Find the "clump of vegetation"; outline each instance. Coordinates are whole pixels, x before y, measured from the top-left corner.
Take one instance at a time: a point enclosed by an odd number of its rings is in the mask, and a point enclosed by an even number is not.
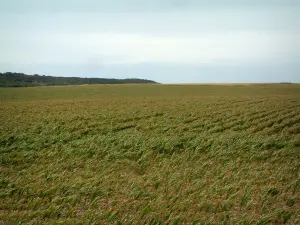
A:
[[[279,224],[298,224],[300,211],[299,195],[300,181],[299,177],[300,159],[299,148],[300,136],[298,131],[300,127],[300,85],[275,85],[228,86],[142,85],[127,85],[105,86],[101,85],[61,87],[6,88],[0,90],[0,224],[39,224],[44,223],[81,224]]]

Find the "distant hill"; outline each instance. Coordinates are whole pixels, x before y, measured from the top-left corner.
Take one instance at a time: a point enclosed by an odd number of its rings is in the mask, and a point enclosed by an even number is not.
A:
[[[118,79],[96,78],[90,78],[68,77],[59,77],[40,75],[34,74],[36,75],[28,75],[21,73],[17,73],[8,72],[4,73],[0,73],[0,87],[27,87],[38,86],[71,85],[94,84],[134,84],[157,83],[150,80],[131,78],[133,79]]]

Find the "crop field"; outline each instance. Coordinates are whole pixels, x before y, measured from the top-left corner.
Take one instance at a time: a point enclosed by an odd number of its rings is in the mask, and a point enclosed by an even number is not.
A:
[[[268,224],[300,224],[300,85],[292,84],[223,85],[141,85],[99,85],[21,88],[0,88],[0,224]]]

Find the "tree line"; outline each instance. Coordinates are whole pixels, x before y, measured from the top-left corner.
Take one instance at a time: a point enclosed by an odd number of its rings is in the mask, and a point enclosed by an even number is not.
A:
[[[99,78],[91,78],[69,77],[60,77],[41,75],[36,74],[34,75],[28,75],[21,73],[8,72],[4,73],[0,73],[0,87],[21,87],[44,86],[68,85],[98,84],[134,84],[157,83],[150,80],[133,78],[127,79],[121,79]]]

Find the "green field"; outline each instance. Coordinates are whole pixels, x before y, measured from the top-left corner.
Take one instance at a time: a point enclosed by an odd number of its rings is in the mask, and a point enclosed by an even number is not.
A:
[[[300,224],[300,85],[291,84],[237,85],[230,86],[214,85],[105,85],[17,88],[0,88],[0,224],[190,224]]]

